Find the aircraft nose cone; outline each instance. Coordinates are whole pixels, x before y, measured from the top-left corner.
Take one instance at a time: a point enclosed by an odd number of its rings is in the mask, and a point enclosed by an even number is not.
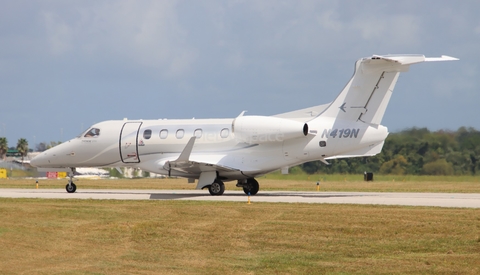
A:
[[[48,161],[47,153],[45,152],[42,153],[34,157],[30,162],[31,166],[36,167],[41,167],[46,165],[50,163],[49,159]]]

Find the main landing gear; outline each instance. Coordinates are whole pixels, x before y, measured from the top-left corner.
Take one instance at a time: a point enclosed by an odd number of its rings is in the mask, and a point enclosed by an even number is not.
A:
[[[255,195],[257,194],[259,190],[259,186],[258,181],[253,178],[250,178],[246,180],[239,180],[236,185],[238,187],[243,187],[245,194],[250,195]]]
[[[223,182],[221,180],[217,179],[215,179],[215,181],[209,186],[208,187],[209,193],[213,196],[218,196],[223,194],[225,190],[225,186]]]
[[[255,195],[258,193],[259,189],[259,185],[257,181],[253,178],[248,178],[250,179],[243,180],[239,180],[236,185],[238,187],[242,187],[245,194],[250,195]],[[225,186],[223,182],[219,179],[215,179],[213,183],[210,185],[204,187],[208,187],[209,193],[213,196],[218,196],[223,194],[225,190]]]
[[[71,169],[70,167],[69,177],[69,181],[67,185],[66,186],[66,191],[69,193],[73,193],[75,192],[77,187],[76,186],[73,181],[75,170],[75,169],[73,166]]]

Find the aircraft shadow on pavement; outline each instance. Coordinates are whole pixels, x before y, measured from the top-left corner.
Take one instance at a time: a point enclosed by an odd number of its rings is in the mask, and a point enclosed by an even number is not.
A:
[[[276,194],[278,193],[270,194],[272,193],[261,194],[265,196],[278,197],[283,197],[292,196],[296,197],[313,198],[326,198],[345,197],[360,197],[365,195],[357,194],[327,194],[323,193],[317,194],[318,193],[305,194],[305,192],[301,192],[303,193],[284,193]]]
[[[151,194],[150,197],[151,200],[170,200],[186,198],[190,198],[206,196],[208,194],[202,195],[204,194],[160,194],[156,193],[158,194]]]
[[[364,195],[344,194],[316,194],[314,193],[310,194],[306,194],[304,192],[300,193],[260,193],[251,197],[290,197],[295,196],[293,197],[316,198],[324,198],[345,197],[359,197]],[[210,196],[208,193],[202,194],[171,194],[153,193],[150,195],[150,199],[155,200],[170,200],[186,198],[190,198]],[[232,194],[226,193],[221,196],[232,197],[246,197],[246,194]]]

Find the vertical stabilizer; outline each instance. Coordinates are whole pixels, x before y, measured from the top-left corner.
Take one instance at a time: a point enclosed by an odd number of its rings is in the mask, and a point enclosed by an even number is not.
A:
[[[436,58],[427,58],[422,55],[388,55],[384,56],[374,55],[375,56],[361,59],[356,62],[354,75],[334,101],[317,117],[329,117],[339,119],[354,121],[361,121],[370,124],[377,125],[381,123],[383,117],[400,72],[404,72],[408,71],[410,65],[423,62],[432,61],[438,61],[459,60],[455,58],[447,56],[443,56]]]

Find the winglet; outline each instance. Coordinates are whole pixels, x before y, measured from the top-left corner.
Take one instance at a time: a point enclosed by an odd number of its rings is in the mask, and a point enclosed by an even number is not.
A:
[[[196,137],[194,136],[192,137],[191,137],[187,144],[180,155],[176,161],[189,161],[189,158],[193,148]]]

